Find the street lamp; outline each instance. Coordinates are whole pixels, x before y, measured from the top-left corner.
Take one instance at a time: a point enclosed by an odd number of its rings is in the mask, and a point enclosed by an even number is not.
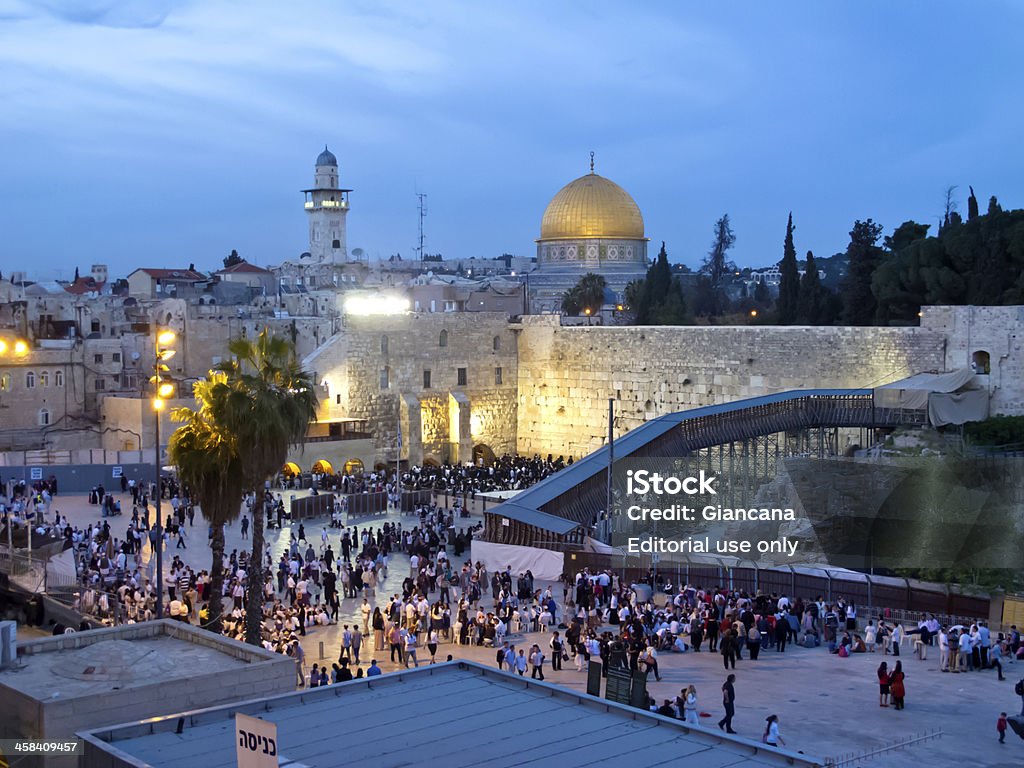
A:
[[[155,431],[155,491],[154,495],[156,532],[157,605],[157,619],[163,618],[163,581],[162,562],[163,534],[161,516],[161,470],[160,417],[165,405],[165,400],[174,394],[175,387],[173,382],[169,380],[169,368],[165,362],[173,357],[176,351],[169,346],[176,340],[175,332],[168,330],[157,330],[156,337],[154,361],[154,374],[150,380],[153,385],[155,395],[152,402],[154,411]]]

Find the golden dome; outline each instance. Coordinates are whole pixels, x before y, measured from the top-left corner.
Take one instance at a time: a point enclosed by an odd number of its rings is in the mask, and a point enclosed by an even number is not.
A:
[[[639,207],[628,193],[615,183],[591,172],[571,182],[557,193],[547,207],[542,218],[540,240],[549,240],[591,238],[644,239],[644,223]]]

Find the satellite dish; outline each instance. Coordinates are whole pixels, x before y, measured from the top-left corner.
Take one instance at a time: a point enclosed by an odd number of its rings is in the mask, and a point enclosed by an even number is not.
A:
[[[139,360],[141,356],[139,352],[136,351],[131,353],[131,358],[134,362],[135,361]]]
[[[364,254],[364,250],[361,248],[354,248],[352,251],[352,255],[357,258],[361,258]]]

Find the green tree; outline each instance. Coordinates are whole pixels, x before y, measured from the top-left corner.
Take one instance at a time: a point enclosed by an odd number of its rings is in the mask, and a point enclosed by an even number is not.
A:
[[[244,262],[244,259],[238,254],[237,250],[233,249],[232,250],[229,255],[223,259],[223,264],[225,269]]]
[[[847,248],[848,269],[842,292],[843,309],[842,316],[843,322],[849,325],[870,325],[874,320],[878,304],[872,291],[872,279],[875,269],[881,264],[883,251],[877,244],[883,228],[870,218],[865,221],[856,220],[850,233],[850,242]]]
[[[603,276],[593,273],[588,273],[579,279],[576,285],[564,294],[562,304],[562,311],[570,315],[578,315],[587,311],[593,315],[597,314],[605,303],[605,291],[607,287],[607,281]]]
[[[635,311],[635,323],[639,325],[679,325],[688,322],[687,309],[681,282],[673,273],[673,269],[669,263],[665,244],[663,241],[658,256],[648,270],[645,279],[627,287],[627,299]]]
[[[794,228],[791,211],[788,219],[784,247],[784,254],[780,264],[780,279],[779,294],[777,302],[778,314],[778,324],[785,325],[794,324],[797,320],[798,306],[800,290],[800,279],[793,237]]]
[[[807,251],[805,272],[800,280],[797,307],[797,322],[809,325],[821,325],[824,317],[824,306],[826,299],[823,293],[827,290],[822,286],[816,261],[812,251]]]
[[[177,468],[179,477],[198,503],[203,517],[209,524],[212,532],[211,540],[210,597],[208,604],[210,618],[206,628],[219,634],[222,626],[222,599],[224,572],[224,525],[239,517],[244,483],[244,469],[239,450],[237,436],[225,428],[229,397],[232,392],[226,373],[211,370],[207,378],[194,383],[193,392],[198,407],[194,409],[184,407],[175,409],[171,415],[172,420],[180,425],[171,436],[168,445],[169,458]]]
[[[702,265],[700,272],[706,279],[706,284],[710,292],[704,303],[709,311],[705,313],[713,317],[723,312],[726,304],[723,288],[725,274],[735,271],[735,266],[728,258],[727,254],[734,244],[736,239],[731,227],[729,217],[726,213],[716,221],[712,245]]]
[[[972,186],[969,186],[970,194],[968,200],[968,222],[978,217],[979,211],[978,202]]]
[[[228,344],[232,358],[218,366],[218,370],[226,375],[230,390],[224,413],[225,427],[236,439],[242,465],[244,490],[260,493],[266,480],[277,474],[286,461],[289,448],[302,440],[311,421],[315,419],[319,403],[311,377],[296,360],[294,344],[264,329],[255,340],[235,339]],[[246,642],[259,646],[263,598],[264,507],[259,494],[253,507],[252,547],[248,576],[246,622]]]

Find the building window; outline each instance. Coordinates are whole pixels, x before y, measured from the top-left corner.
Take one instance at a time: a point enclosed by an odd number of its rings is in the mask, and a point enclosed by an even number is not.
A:
[[[49,371],[42,371],[39,375],[39,385],[42,387],[49,387]]]
[[[11,381],[10,374],[4,373],[6,374],[0,375],[0,391],[7,392],[5,391],[10,391]]]
[[[103,378],[97,377],[95,381],[94,389],[98,391],[105,390],[105,381]]]
[[[467,368],[463,367],[457,368],[457,386],[467,386]]]
[[[444,312],[455,312],[457,308],[456,302],[453,300],[445,300],[444,305]]]
[[[311,275],[307,276],[307,280],[308,286],[309,287],[311,288],[315,286],[316,282],[316,280],[315,276]]]
[[[380,346],[382,355],[388,355],[389,347],[389,339],[386,334],[381,336]]]
[[[427,389],[431,388],[431,370],[427,369],[424,369],[423,374],[423,388]]]
[[[494,336],[492,340],[492,348],[494,352],[499,352],[501,349],[501,340],[500,336]]]
[[[503,376],[502,373],[502,367],[498,366],[500,367],[495,367],[495,385],[502,385]]]
[[[54,372],[54,385],[57,387],[64,387],[64,372],[59,370]]]
[[[94,363],[98,364],[102,364],[103,362],[103,356],[100,352],[99,354],[94,354]]]
[[[41,426],[48,426],[50,423],[50,412],[45,408],[41,408],[38,413],[38,424]]]
[[[92,333],[100,333],[100,322],[97,320],[92,320],[90,326]]]
[[[387,365],[381,369],[380,374],[380,387],[383,391],[383,389],[388,389],[390,384],[390,369]]]
[[[28,371],[25,375],[25,385],[27,389],[31,389],[35,387],[36,383],[36,376],[34,372]]]
[[[342,402],[342,396],[340,393],[336,395],[336,404],[341,406]]]
[[[988,351],[979,350],[972,353],[971,367],[972,371],[977,374],[990,374],[990,355]]]
[[[448,346],[448,334],[447,330],[441,330],[439,337],[439,347],[443,348]]]
[[[121,353],[117,352],[113,353],[112,354],[112,362],[116,363],[120,363],[121,361]]]

